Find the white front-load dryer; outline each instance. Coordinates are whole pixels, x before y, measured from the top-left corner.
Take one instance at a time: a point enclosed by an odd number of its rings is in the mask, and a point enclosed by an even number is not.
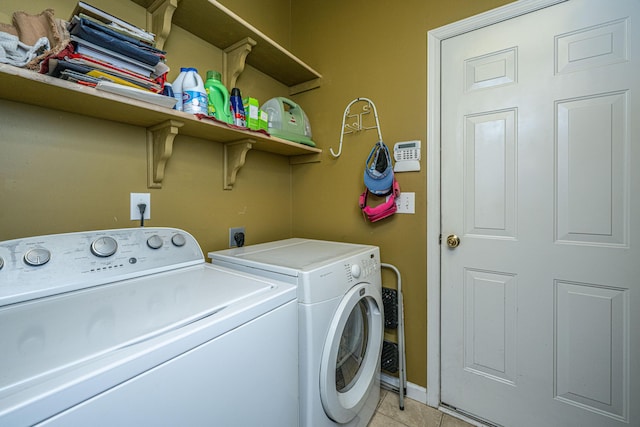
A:
[[[299,355],[300,425],[309,427],[336,426],[366,426],[375,411],[380,395],[380,364],[383,336],[383,311],[381,295],[380,249],[374,246],[294,238],[285,240],[208,253],[213,263],[297,285],[299,317]]]

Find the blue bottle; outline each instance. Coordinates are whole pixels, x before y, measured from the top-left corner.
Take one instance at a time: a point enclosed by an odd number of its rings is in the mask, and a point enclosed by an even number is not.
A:
[[[238,125],[236,126],[246,127],[246,116],[241,95],[239,88],[233,88],[231,92],[230,100],[231,108],[233,116],[233,124]]]
[[[172,88],[172,84],[168,82],[165,82],[161,94],[168,97],[175,98],[175,95]],[[177,109],[175,105],[174,105],[173,109]]]

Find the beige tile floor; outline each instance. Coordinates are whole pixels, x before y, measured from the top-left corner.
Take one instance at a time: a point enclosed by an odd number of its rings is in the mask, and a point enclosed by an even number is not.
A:
[[[397,393],[381,389],[381,397],[376,411],[368,427],[473,427],[472,425],[409,398],[404,398],[405,407],[404,411],[399,409],[399,401]]]

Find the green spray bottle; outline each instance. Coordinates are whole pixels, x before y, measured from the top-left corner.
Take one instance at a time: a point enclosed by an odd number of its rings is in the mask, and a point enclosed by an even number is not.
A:
[[[221,74],[217,71],[208,70],[206,77],[206,81],[204,85],[208,98],[208,115],[212,116],[221,121],[228,123],[233,123],[233,117],[230,110],[230,99],[228,90],[221,81]]]

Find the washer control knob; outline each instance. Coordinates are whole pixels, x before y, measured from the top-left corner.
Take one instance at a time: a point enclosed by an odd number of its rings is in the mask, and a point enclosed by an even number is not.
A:
[[[2,257],[0,257],[0,270],[2,269],[4,265],[4,261]]]
[[[153,235],[147,239],[147,245],[152,249],[158,249],[162,247],[163,246],[163,242],[162,238],[158,235]]]
[[[44,248],[34,248],[25,253],[24,258],[24,262],[31,266],[40,266],[45,264],[50,261],[51,255],[50,251]]]
[[[351,275],[355,278],[356,278],[360,277],[362,270],[361,272],[361,268],[359,264],[353,264],[351,267]]]
[[[172,236],[172,242],[175,246],[180,247],[184,246],[186,243],[186,239],[183,234],[177,233]]]
[[[117,250],[118,245],[115,239],[111,237],[105,236],[106,237],[101,237],[92,242],[91,247],[91,251],[95,256],[102,257],[108,257],[114,254]]]

